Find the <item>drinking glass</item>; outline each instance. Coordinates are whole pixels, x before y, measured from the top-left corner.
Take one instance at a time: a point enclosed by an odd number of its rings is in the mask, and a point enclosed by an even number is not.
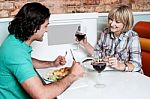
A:
[[[97,88],[101,88],[105,87],[105,84],[100,83],[101,73],[105,68],[106,67],[106,63],[104,62],[98,62],[100,63],[94,62],[96,63],[92,63],[93,67],[98,73],[98,81],[94,86]]]
[[[91,63],[93,67],[98,73],[98,81],[95,85],[96,88],[101,88],[105,87],[105,84],[102,84],[100,83],[101,73],[105,68],[106,66],[106,62],[103,61],[102,56],[102,52],[100,50],[96,49],[94,49],[94,51],[93,56],[92,54],[93,59],[92,63]]]
[[[80,49],[79,48],[79,42],[85,38],[86,34],[85,35],[86,30],[84,26],[82,30],[81,31],[81,26],[79,26],[75,34],[75,36],[77,40],[77,49],[76,50]]]

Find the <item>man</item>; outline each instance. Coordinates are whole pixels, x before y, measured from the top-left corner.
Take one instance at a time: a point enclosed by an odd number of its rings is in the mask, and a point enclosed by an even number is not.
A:
[[[0,48],[0,99],[28,99],[32,98],[37,99],[50,99],[54,98],[59,95],[65,90],[76,80],[81,76],[83,75],[83,70],[80,64],[79,63],[74,61],[71,68],[70,73],[64,78],[54,83],[46,85],[43,85],[42,82],[34,70],[34,68],[42,68],[55,66],[64,65],[65,63],[65,59],[63,56],[59,56],[54,60],[56,61],[41,61],[37,59],[31,58],[31,53],[32,49],[30,45],[34,41],[42,41],[44,33],[48,31],[49,18],[50,16],[49,9],[39,3],[26,3],[20,10],[14,18],[10,23],[8,29],[10,33],[3,43]]]

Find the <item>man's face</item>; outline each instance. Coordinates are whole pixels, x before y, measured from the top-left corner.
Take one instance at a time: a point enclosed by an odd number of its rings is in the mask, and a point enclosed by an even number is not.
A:
[[[39,31],[38,29],[37,32],[35,34],[35,40],[40,41],[44,40],[43,39],[44,33],[45,33],[49,30],[48,29],[49,20],[47,19],[40,27]]]

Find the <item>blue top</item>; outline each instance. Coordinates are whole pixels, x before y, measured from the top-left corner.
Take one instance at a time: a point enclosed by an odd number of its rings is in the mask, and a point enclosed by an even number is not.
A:
[[[14,35],[8,35],[8,36],[0,47],[0,99],[27,99],[31,98],[25,91],[22,87],[21,84],[22,83],[26,80],[34,76],[37,76],[36,72],[34,70],[32,62],[31,55],[32,48],[24,42],[20,41],[20,40],[15,38]]]

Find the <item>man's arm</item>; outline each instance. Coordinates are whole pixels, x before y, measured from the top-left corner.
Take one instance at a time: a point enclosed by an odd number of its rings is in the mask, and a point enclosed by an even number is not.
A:
[[[70,74],[63,79],[57,82],[51,84],[45,85],[44,86],[38,76],[33,77],[25,81],[21,84],[23,87],[32,98],[37,99],[52,99],[56,97],[66,90],[77,78],[75,75],[71,74]]]
[[[65,58],[64,56],[59,56],[53,61],[46,61],[40,60],[33,58],[32,57],[32,61],[34,68],[38,69],[36,68],[41,68],[54,67],[55,66],[56,67],[62,65],[64,65],[66,63]]]
[[[84,71],[80,64],[77,62],[73,62],[72,66],[70,70],[70,74],[66,76],[66,77],[62,79],[57,82],[52,83],[47,85],[43,85],[39,77],[37,76],[32,77],[26,80],[21,84],[22,86],[31,97],[35,99],[52,99],[56,97],[66,90],[73,82],[83,75]]]
[[[42,68],[53,67],[54,65],[54,61],[44,61],[33,58],[32,57],[32,61],[34,68]]]

